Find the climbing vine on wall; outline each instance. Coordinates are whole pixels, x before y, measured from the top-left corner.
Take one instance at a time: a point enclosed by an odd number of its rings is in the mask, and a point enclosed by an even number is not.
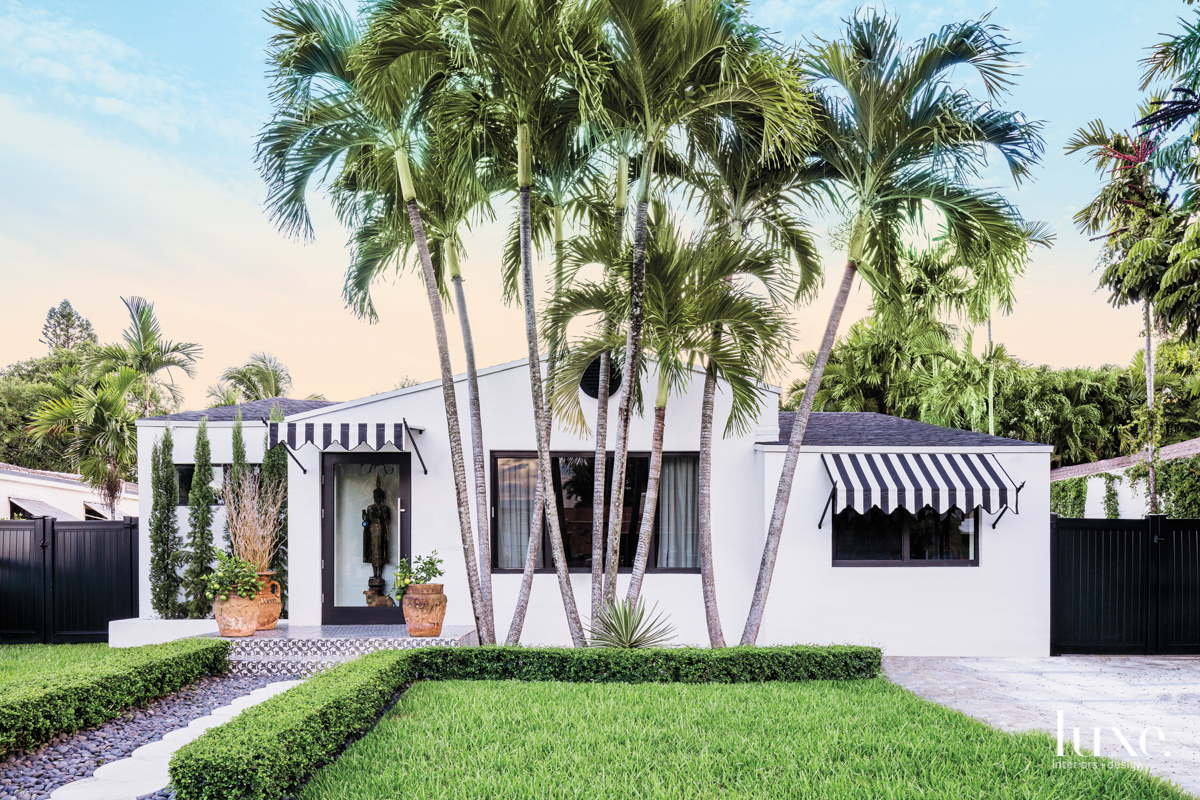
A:
[[[1160,462],[1157,475],[1161,509],[1163,513],[1172,518],[1200,518],[1200,455],[1187,458],[1183,458]]]
[[[1101,473],[1105,484],[1104,507],[1106,518],[1113,519],[1119,518],[1119,501],[1116,486],[1120,481],[1120,476],[1109,473]]]
[[[1051,483],[1051,511],[1062,517],[1073,518],[1082,518],[1085,512],[1087,489],[1087,477],[1062,479]]]

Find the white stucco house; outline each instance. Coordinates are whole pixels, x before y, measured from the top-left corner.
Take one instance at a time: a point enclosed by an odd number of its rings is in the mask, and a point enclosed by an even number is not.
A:
[[[892,655],[1048,655],[1050,615],[1049,508],[1050,447],[866,413],[816,413],[805,436],[760,642],[876,644]],[[288,448],[290,625],[401,623],[401,609],[367,607],[363,596],[373,567],[364,561],[362,514],[380,489],[393,521],[385,577],[390,584],[395,563],[435,551],[445,560],[446,625],[472,625],[440,381],[342,403],[284,401],[285,422],[264,424],[272,400],[261,409],[242,406],[250,461],[261,461],[263,443]],[[748,611],[793,415],[777,411],[780,390],[768,387],[756,426],[745,435],[714,439],[713,551],[720,612],[727,638],[736,642]],[[502,639],[515,605],[529,535],[536,475],[533,417],[526,360],[479,371],[493,558],[491,568],[498,632]],[[707,643],[698,564],[696,472],[703,373],[695,372],[686,391],[670,400],[666,414],[663,476],[644,596],[670,617],[681,643]],[[552,441],[555,498],[578,606],[586,613],[590,592],[593,439],[556,429]],[[149,486],[149,449],[166,424],[174,429],[176,463],[189,461],[199,416],[208,414],[214,462],[227,462],[234,407],[138,421],[141,480]],[[522,642],[533,644],[569,644],[567,624],[547,545],[541,547],[545,560],[534,581]],[[626,577],[642,512],[652,419],[636,416],[631,425],[631,455],[619,568]],[[467,467],[471,473],[466,379],[456,378]],[[148,541],[143,541],[142,612],[149,616]],[[729,394],[718,390],[716,412],[718,432],[729,412]],[[596,399],[583,395],[584,414],[594,420]],[[146,491],[140,515],[148,520],[151,501]],[[643,395],[655,395],[648,376]]]
[[[1105,497],[1110,480],[1117,497],[1119,518],[1138,519],[1145,517],[1149,512],[1149,500],[1144,480],[1136,484],[1128,476],[1129,468],[1146,460],[1145,450],[1134,454],[1058,468],[1050,472],[1051,483],[1069,479],[1086,478],[1085,518],[1106,518]],[[1200,437],[1159,448],[1158,455],[1161,462],[1200,455]]]
[[[0,462],[0,519],[32,518],[41,516],[52,517],[64,521],[75,521],[109,519],[114,517],[98,495],[78,474],[32,469]],[[115,518],[139,515],[138,484],[126,484],[117,503]]]

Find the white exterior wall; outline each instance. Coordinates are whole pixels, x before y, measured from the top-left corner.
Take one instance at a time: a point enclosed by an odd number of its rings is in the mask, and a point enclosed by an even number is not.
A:
[[[1146,516],[1149,508],[1148,498],[1145,492],[1145,481],[1141,482],[1137,487],[1133,486],[1124,468],[1111,472],[1118,477],[1115,487],[1118,499],[1118,517],[1128,519],[1138,519]],[[1104,499],[1106,488],[1103,473],[1088,476],[1085,509],[1085,518],[1105,518]]]
[[[149,578],[150,564],[149,523],[153,500],[151,473],[153,444],[162,437],[167,424],[171,426],[173,441],[173,460],[176,465],[194,464],[195,446],[199,423],[191,421],[157,421],[139,420],[137,424],[138,434],[138,473],[140,493],[137,509],[139,519],[139,617],[148,618],[153,615]],[[233,422],[210,422],[207,426],[214,473],[213,488],[219,489],[223,477],[221,468],[215,465],[233,463],[232,446]],[[259,420],[243,420],[243,435],[248,463],[261,463],[265,449],[265,427]],[[216,506],[214,510],[212,531],[214,544],[221,546],[225,520],[224,506]],[[180,498],[181,505],[177,506],[176,513],[181,537],[186,545],[189,532],[187,498]]]
[[[80,520],[85,520],[85,503],[100,511],[105,510],[104,504],[97,493],[84,483],[33,474],[2,472],[0,476],[0,518],[8,518],[10,499],[19,499],[37,500],[48,504]],[[139,501],[137,492],[125,491],[117,504],[117,516],[138,516]]]
[[[872,448],[806,448],[800,457],[759,644],[834,643],[880,646],[888,656],[1047,656],[1050,652],[1049,448]],[[832,526],[828,514],[821,529],[817,529],[830,487],[819,453],[837,451],[890,452],[992,452],[1016,483],[1026,482],[1020,493],[1020,514],[1006,513],[994,530],[991,526],[997,515],[981,511],[982,529],[978,537],[979,567],[832,567]],[[766,474],[761,499],[768,509],[773,503],[785,447],[759,446]],[[752,594],[757,572],[749,572],[736,592]],[[726,626],[740,634],[741,618]]]
[[[893,655],[1047,655],[1049,646],[1049,447],[991,449],[1016,482],[1027,482],[1020,495],[1020,516],[1008,513],[993,532],[988,519],[980,536],[979,568],[832,568],[830,522],[816,529],[830,486],[816,450],[802,455],[759,643],[873,644]],[[444,560],[448,625],[473,625],[460,535],[440,382],[289,417],[289,422],[322,424],[358,423],[397,422],[403,417],[425,432],[413,435],[430,473],[424,475],[414,453],[412,463],[412,555],[421,556],[435,549]],[[714,570],[720,613],[727,642],[738,641],[755,584],[769,510],[773,505],[784,447],[754,445],[755,439],[775,439],[777,394],[767,394],[757,433],[735,438],[715,437],[713,460],[713,530]],[[320,570],[321,509],[320,450],[308,444],[296,451],[308,474],[292,466],[289,472],[289,606],[292,625],[316,625],[321,623]],[[480,372],[481,403],[489,472],[491,451],[534,451],[528,367],[522,361]],[[647,574],[642,595],[670,617],[681,643],[707,643],[699,574]],[[521,642],[528,644],[570,644],[556,575],[536,574]],[[668,451],[698,451],[702,374],[695,373],[687,395],[670,398],[663,447]],[[492,575],[498,640],[504,641],[519,589],[520,574]],[[466,470],[472,476],[466,381],[455,380]],[[556,428],[551,445],[554,451],[594,452],[594,441]],[[649,414],[631,421],[630,450],[649,451],[652,419]],[[572,573],[575,601],[586,621],[590,602],[590,574]],[[729,393],[718,393],[715,416],[720,426],[729,413]],[[583,397],[584,416],[593,421],[596,402]],[[642,390],[647,399],[655,396],[650,376]],[[609,450],[614,447],[615,431],[610,423]],[[629,575],[619,577],[622,591]],[[609,401],[614,411],[619,394]]]

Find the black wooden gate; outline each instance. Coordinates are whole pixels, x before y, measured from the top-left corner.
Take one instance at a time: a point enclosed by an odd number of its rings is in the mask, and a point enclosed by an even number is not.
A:
[[[0,521],[0,643],[46,643],[107,642],[109,621],[138,616],[137,546],[137,518],[120,520],[58,521],[52,518]]]
[[[1200,654],[1200,520],[1165,518],[1157,515],[1144,519],[1061,519],[1051,516],[1051,654]]]

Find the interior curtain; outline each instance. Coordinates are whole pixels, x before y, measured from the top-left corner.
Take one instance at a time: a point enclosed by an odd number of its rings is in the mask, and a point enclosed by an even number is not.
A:
[[[693,456],[681,457],[664,457],[659,492],[660,533],[659,537],[658,568],[698,568],[698,459]]]
[[[522,569],[524,565],[535,501],[537,478],[537,458],[498,458],[497,463],[498,494],[497,499],[497,544],[496,562],[499,569]]]

